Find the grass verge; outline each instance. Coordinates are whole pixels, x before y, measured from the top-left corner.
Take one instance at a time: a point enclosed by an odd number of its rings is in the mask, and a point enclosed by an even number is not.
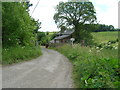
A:
[[[115,50],[107,49],[97,50],[96,48],[82,47],[79,45],[74,45],[72,48],[70,45],[66,45],[55,49],[58,51],[65,55],[65,56],[69,58],[73,65],[73,76],[75,87],[76,88],[118,88],[119,84],[120,86],[120,81],[119,77],[120,73],[120,69],[118,65],[118,50],[113,49]]]
[[[23,61],[30,60],[39,56],[42,54],[41,51],[40,47],[27,47],[29,46],[24,47],[16,46],[18,47],[13,47],[5,49],[2,49],[2,63],[3,65],[17,63]]]

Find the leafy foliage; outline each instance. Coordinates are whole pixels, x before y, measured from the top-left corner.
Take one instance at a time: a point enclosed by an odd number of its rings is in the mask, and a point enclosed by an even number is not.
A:
[[[41,52],[40,48],[35,47],[35,43],[37,39],[36,38],[36,34],[39,28],[42,28],[40,27],[41,23],[38,20],[36,21],[29,15],[28,10],[29,12],[29,7],[33,5],[28,2],[2,2],[2,48],[2,56],[3,54],[2,63],[5,64],[10,64],[18,62],[35,57],[39,56],[41,53]]]
[[[95,33],[96,32],[92,33],[94,37],[95,41],[97,41],[96,46],[88,47],[82,47],[78,44],[79,45],[74,45],[73,47],[68,45],[57,48],[55,49],[57,50],[63,54],[68,57],[73,64],[73,75],[75,86],[75,87],[84,88],[116,88],[120,87],[120,81],[119,77],[120,73],[119,60],[118,60],[119,55],[118,54],[120,50],[118,47],[119,40],[117,38],[118,32],[99,32]]]
[[[44,45],[48,43],[49,41],[48,34],[47,36],[48,32],[47,34],[44,32],[38,32],[37,35],[37,39],[40,45]]]
[[[98,47],[101,51],[103,48],[110,49],[118,49],[118,39],[116,40],[109,41],[106,43],[101,43],[96,46],[97,49]]]
[[[51,40],[55,38],[57,35],[56,36],[57,32],[53,32],[51,36]]]
[[[80,32],[89,32],[87,28],[87,31],[84,27],[84,24],[93,24],[96,20],[96,12],[95,12],[93,4],[90,2],[67,2],[63,3],[65,2],[60,2],[58,6],[57,4],[56,10],[56,14],[55,12],[54,18],[55,22],[59,28],[63,27],[63,26],[67,27],[72,28],[76,31],[74,33],[74,37],[76,41],[77,42],[81,42],[79,41],[84,39],[83,36],[81,37],[82,34],[86,34],[85,33],[80,34],[82,33]],[[88,37],[89,35],[89,33],[87,33]],[[82,28],[79,28],[80,27]]]
[[[38,26],[35,20],[30,17],[28,11],[27,12],[28,7],[28,3],[11,2],[10,2],[3,2],[2,5],[2,21],[3,21],[2,25],[3,23],[2,28],[3,32],[2,33],[3,47],[7,47],[19,45],[25,46],[28,45],[32,45],[35,43],[31,42],[35,40],[35,34],[33,34],[34,30],[38,29]]]
[[[99,51],[95,48],[83,47],[78,46],[80,45],[75,45],[72,47],[68,45],[60,48],[56,48],[56,50],[57,50],[69,58],[73,64],[73,75],[75,86],[75,87],[84,88],[118,88],[119,84],[120,86],[120,81],[119,77],[120,73],[120,69],[118,65],[118,54],[117,56],[118,50],[114,49],[115,50],[105,49],[101,50],[103,51],[97,52]]]

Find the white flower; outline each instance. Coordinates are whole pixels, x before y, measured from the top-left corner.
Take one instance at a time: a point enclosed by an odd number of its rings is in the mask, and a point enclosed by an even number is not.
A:
[[[118,43],[115,45],[118,46]]]
[[[96,49],[99,49],[99,47],[96,47]]]
[[[115,46],[112,47],[115,48]]]
[[[111,44],[111,42],[107,43],[110,44]]]
[[[10,37],[9,40],[11,40]]]
[[[104,45],[107,46],[107,44]]]
[[[113,48],[116,49],[118,49],[118,47]]]
[[[104,48],[99,49],[102,50]]]
[[[101,50],[97,50],[97,53],[101,52],[99,51]]]
[[[85,79],[85,84],[88,84],[86,80]]]
[[[90,49],[89,52],[92,52]]]

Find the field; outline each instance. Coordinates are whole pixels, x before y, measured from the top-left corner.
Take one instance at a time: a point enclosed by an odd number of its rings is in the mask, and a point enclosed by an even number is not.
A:
[[[89,48],[91,47],[82,47],[78,44],[74,44],[74,46],[67,45],[54,49],[60,52],[64,55],[69,58],[69,59],[73,65],[73,77],[75,85],[74,87],[77,88],[118,88],[119,84],[120,86],[120,81],[119,77],[120,73],[120,69],[118,65],[118,42],[115,42],[114,45],[116,46],[112,46],[112,48],[111,49],[112,42],[107,43],[109,41],[116,40],[117,38],[117,32],[101,32],[97,33],[93,33],[94,37],[95,38],[97,43],[102,43],[100,42],[106,43],[106,44],[101,47],[96,46]]]
[[[108,31],[106,32],[93,32],[92,34],[94,39],[96,43],[103,43],[101,42],[105,43],[112,40],[116,40],[118,37],[118,32],[117,31],[113,31],[113,32]],[[49,35],[51,35],[55,33],[56,32],[49,32]]]
[[[92,34],[94,38],[95,42],[99,43],[103,43],[101,42],[105,43],[111,40],[116,40],[118,37],[118,32],[117,31],[115,32],[111,32],[107,31],[109,32],[96,32],[92,33]]]

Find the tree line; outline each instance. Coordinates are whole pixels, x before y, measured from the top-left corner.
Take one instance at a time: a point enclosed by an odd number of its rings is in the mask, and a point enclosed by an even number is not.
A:
[[[97,32],[108,31],[118,31],[120,30],[113,27],[115,26],[111,25],[100,24],[96,24],[97,29],[96,27],[93,31],[93,32]]]

